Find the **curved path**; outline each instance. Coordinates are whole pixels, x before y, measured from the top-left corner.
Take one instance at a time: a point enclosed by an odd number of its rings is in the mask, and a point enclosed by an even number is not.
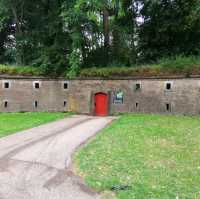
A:
[[[77,147],[84,143],[112,121],[113,117],[100,118],[85,116],[73,116],[73,117],[54,122],[28,130],[0,139],[0,199],[96,199],[100,197],[87,187],[84,184],[80,178],[74,175],[70,169],[71,157]]]

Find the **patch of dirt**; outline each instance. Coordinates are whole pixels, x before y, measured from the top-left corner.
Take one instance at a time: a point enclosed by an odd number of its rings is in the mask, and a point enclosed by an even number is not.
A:
[[[104,191],[106,192],[102,192],[101,195],[101,199],[117,199],[116,195],[112,192],[110,191]]]

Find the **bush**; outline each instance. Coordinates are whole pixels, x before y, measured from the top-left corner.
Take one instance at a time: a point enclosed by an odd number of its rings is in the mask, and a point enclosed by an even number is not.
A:
[[[159,65],[164,69],[175,69],[180,70],[191,69],[195,67],[200,67],[200,57],[191,56],[187,57],[186,57],[182,55],[178,56],[174,57],[176,58],[164,58],[160,60],[159,59],[158,65]]]

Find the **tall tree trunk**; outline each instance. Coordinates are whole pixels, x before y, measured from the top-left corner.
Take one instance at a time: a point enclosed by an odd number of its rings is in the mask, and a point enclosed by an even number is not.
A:
[[[112,54],[111,52],[112,56],[113,54],[112,61],[120,61],[119,58],[120,60],[120,35],[119,28],[117,23],[119,14],[119,9],[120,5],[118,4],[120,4],[119,0],[116,0],[116,3],[114,9],[114,24],[112,28],[113,28],[112,31],[112,35],[113,37],[112,42],[112,47],[113,45]],[[113,59],[114,57],[114,60]]]
[[[109,58],[109,45],[110,41],[109,34],[109,12],[107,8],[105,7],[104,6],[103,13],[103,21],[104,37],[104,63],[107,64],[108,64]]]
[[[15,33],[16,37],[20,38],[18,42],[18,38],[17,41],[17,45],[16,47],[19,55],[17,59],[17,63],[23,65],[24,65],[24,48],[23,50],[24,46],[21,43],[22,34],[23,34],[22,26],[23,20],[23,16],[22,16],[18,15],[17,8],[13,6],[11,8],[13,16],[14,16],[15,23],[16,27],[16,31]],[[21,14],[23,15],[23,6],[24,6],[22,3],[21,10]]]
[[[22,32],[21,27],[20,21],[18,17],[16,9],[13,7],[12,6],[12,11],[15,21],[16,25],[16,29],[17,33],[21,33]]]

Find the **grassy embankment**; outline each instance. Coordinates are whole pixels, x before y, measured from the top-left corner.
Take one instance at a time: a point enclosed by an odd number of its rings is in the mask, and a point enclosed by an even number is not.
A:
[[[150,64],[138,65],[130,67],[126,67],[120,66],[117,67],[113,66],[106,67],[90,68],[81,69],[78,75],[80,77],[102,77],[106,78],[113,77],[125,77],[129,76],[140,77],[165,76],[184,75],[182,76],[188,77],[192,75],[200,75],[200,57],[196,57],[192,56],[188,57],[178,56],[174,58],[170,58],[162,59],[154,64]],[[45,74],[40,68],[25,66],[10,66],[0,65],[0,74],[18,75],[33,76],[45,76],[50,74]],[[66,71],[61,75],[62,76],[66,76]]]
[[[129,76],[138,77],[144,77],[165,76],[177,76],[181,75],[187,77],[191,76],[192,75],[200,75],[200,57],[189,57],[177,56],[176,58],[172,58],[162,59],[161,60],[154,64],[137,65],[132,67],[116,67],[94,68],[89,68],[81,70],[79,76],[84,77],[103,77],[107,78],[112,77],[125,77]]]

